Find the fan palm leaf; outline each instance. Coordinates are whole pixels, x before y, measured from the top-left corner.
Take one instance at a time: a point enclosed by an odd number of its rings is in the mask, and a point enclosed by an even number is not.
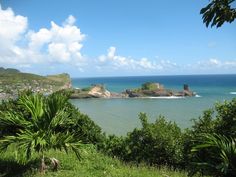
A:
[[[207,159],[201,160],[203,159],[198,159],[198,162],[194,162],[199,166],[203,166],[201,167],[207,168],[215,174],[213,175],[220,174],[222,175],[220,176],[232,176],[236,175],[236,139],[231,137],[227,137],[222,135],[214,134],[203,134],[200,138],[200,143],[196,145],[192,148],[191,152],[196,154],[197,153],[203,150],[207,151],[208,156]]]
[[[31,158],[32,154],[37,153],[41,154],[43,158],[44,158],[44,152],[51,149],[60,150],[65,150],[67,153],[69,149],[75,152],[76,156],[80,159],[80,155],[79,151],[82,144],[74,134],[69,131],[68,123],[73,123],[70,112],[67,111],[68,97],[59,93],[55,93],[47,97],[40,94],[24,94],[20,96],[19,101],[20,105],[27,114],[14,111],[0,111],[0,129],[14,129],[14,133],[5,135],[0,140],[0,150],[6,150],[11,145],[15,146],[19,158],[17,160],[25,162]]]

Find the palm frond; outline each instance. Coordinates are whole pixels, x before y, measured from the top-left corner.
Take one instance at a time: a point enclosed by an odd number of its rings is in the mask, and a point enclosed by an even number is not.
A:
[[[192,153],[196,153],[200,152],[204,150],[208,152],[208,156],[207,160],[203,161],[200,158],[198,162],[194,163],[199,166],[206,166],[210,167],[217,172],[217,171],[220,173],[227,174],[233,170],[235,174],[236,172],[236,143],[236,139],[235,139],[231,137],[227,137],[222,135],[214,134],[203,134],[200,138],[201,140],[199,144],[194,146],[191,151]]]
[[[1,110],[0,115],[0,128],[3,129],[9,127],[21,127],[21,128],[30,126],[30,122],[26,120],[25,120],[24,116],[20,114],[16,114],[12,112],[7,112],[9,111],[3,112]]]
[[[69,105],[67,96],[60,93],[56,93],[51,95],[47,97],[40,94],[35,94],[22,94],[19,99],[19,103],[24,111],[28,113],[26,117],[23,112],[12,111],[0,112],[0,128],[2,128],[18,126],[18,130],[13,134],[5,134],[0,141],[0,150],[5,150],[11,145],[17,147],[16,150],[17,158],[23,162],[25,162],[32,157],[33,154],[36,153],[44,154],[45,151],[52,149],[69,151],[69,149],[75,152],[76,156],[80,159],[80,148],[82,144],[78,139],[78,136],[76,136],[70,131],[75,119],[72,120],[72,115],[67,106]]]
[[[41,118],[44,113],[44,97],[40,94],[32,94],[30,95],[23,95],[19,98],[19,102],[26,110],[30,112],[31,116],[31,120],[36,123],[37,119]]]

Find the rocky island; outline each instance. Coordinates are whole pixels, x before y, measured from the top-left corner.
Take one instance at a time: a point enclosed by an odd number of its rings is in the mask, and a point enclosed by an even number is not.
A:
[[[174,96],[178,97],[191,96],[195,96],[195,93],[190,90],[188,85],[186,84],[184,84],[183,89],[182,91],[176,91],[169,89],[165,89],[164,86],[159,83],[149,82],[142,84],[141,88],[132,89],[132,90],[127,89],[124,93],[128,95],[128,97],[167,97]]]
[[[169,89],[165,89],[163,85],[162,85],[158,83],[149,82],[142,84],[141,88],[131,89],[127,89],[123,92],[121,93],[117,93],[111,92],[106,89],[104,85],[100,84],[94,84],[89,87],[81,89],[72,89],[71,92],[71,99],[92,98],[132,98],[137,97],[141,98],[146,97],[169,97],[174,96],[178,97],[195,96],[195,93],[190,90],[187,84],[184,84],[183,90],[181,91],[174,91]]]

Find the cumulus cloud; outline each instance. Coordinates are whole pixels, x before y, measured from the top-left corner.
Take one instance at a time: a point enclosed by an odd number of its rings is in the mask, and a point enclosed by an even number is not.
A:
[[[27,17],[15,14],[11,8],[4,10],[0,6],[0,66],[22,68],[34,72],[33,68],[39,68],[40,66],[49,68],[49,72],[58,71],[58,67],[62,72],[73,70],[86,73],[88,71],[91,73],[95,71],[101,72],[112,71],[118,71],[122,74],[128,73],[131,74],[143,74],[148,73],[157,74],[161,73],[166,74],[173,74],[181,72],[184,74],[194,73],[214,73],[218,71],[226,73],[230,71],[235,73],[236,67],[236,60],[222,60],[214,58],[193,63],[189,63],[180,65],[169,60],[164,60],[160,57],[152,59],[146,57],[136,58],[118,55],[116,47],[112,46],[108,48],[107,53],[93,59],[85,56],[81,52],[86,35],[82,33],[80,29],[76,24],[76,18],[70,14],[60,25],[51,20],[50,28],[40,28],[37,32],[28,28],[28,21]]]
[[[21,39],[22,35],[26,32],[28,21],[27,23],[27,18],[19,15],[15,15],[13,11],[9,8],[5,10],[2,10],[0,5],[0,62],[3,62],[8,61],[12,63],[14,63],[16,59],[15,60],[14,56],[19,55],[19,59],[20,58],[22,57],[22,53],[21,49],[17,46],[16,47],[16,42]]]
[[[107,66],[107,65],[114,68],[139,69],[157,69],[161,67],[156,64],[156,63],[151,61],[146,58],[137,59],[129,58],[131,57],[120,56],[116,54],[116,47],[111,46],[107,51],[107,54],[105,55],[100,55],[98,59],[101,65],[99,68],[100,68],[103,66]]]
[[[61,26],[52,21],[50,29],[42,28],[37,31],[35,31],[28,29],[28,21],[26,17],[20,15],[16,15],[11,8],[4,10],[0,7],[0,65],[14,64],[20,66],[24,66],[36,63],[48,63],[50,66],[50,63],[57,63],[70,64],[75,66],[82,65],[85,61],[81,53],[81,50],[83,46],[82,43],[85,38],[85,35],[81,33],[80,28],[75,25],[76,20],[74,16],[70,15],[68,17],[62,24]]]
[[[19,15],[15,15],[11,8],[5,9],[7,10],[2,10],[0,5],[0,35],[1,41],[3,40],[7,40],[3,42],[12,42],[12,43],[18,40],[19,40],[21,34],[25,32],[27,28],[27,18]]]
[[[49,29],[42,28],[37,32],[32,32],[34,31],[29,32],[28,37],[29,41],[29,49],[30,49],[36,52],[43,52],[47,54],[51,61],[59,62],[63,63],[67,63],[72,62],[74,65],[83,61],[81,52],[80,51],[83,46],[81,42],[85,39],[85,35],[81,33],[80,29],[76,26],[74,24],[76,20],[71,14],[65,21],[62,26],[57,25],[56,23],[52,21],[51,24],[51,28]]]
[[[124,69],[133,70],[137,70],[156,71],[160,71],[169,70],[175,68],[179,67],[178,66],[177,64],[172,62],[168,60],[163,60],[159,61],[159,62],[155,60],[153,61],[145,57],[144,57],[140,59],[134,59],[130,57],[121,56],[116,54],[116,47],[112,46],[107,51],[107,53],[108,54],[99,56],[98,60],[100,63],[99,70],[103,67],[112,67],[116,69],[120,68]]]

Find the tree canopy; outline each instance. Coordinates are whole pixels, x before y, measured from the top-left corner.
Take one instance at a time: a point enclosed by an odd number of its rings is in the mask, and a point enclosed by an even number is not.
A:
[[[211,24],[211,27],[216,26],[217,28],[222,26],[225,22],[229,22],[229,23],[233,22],[236,17],[236,8],[232,7],[232,3],[236,0],[211,0],[211,2],[205,7],[201,9],[200,14],[202,14],[202,18],[207,27]]]

